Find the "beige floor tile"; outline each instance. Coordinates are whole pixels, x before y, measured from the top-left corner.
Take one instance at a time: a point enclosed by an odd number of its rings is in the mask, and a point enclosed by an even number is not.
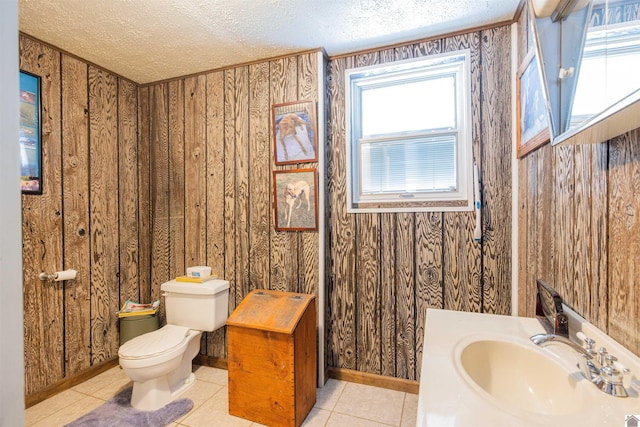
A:
[[[401,427],[415,427],[417,418],[418,398],[418,394],[405,393],[405,397],[402,415]]]
[[[323,409],[317,408],[312,408],[312,409],[303,422],[302,426],[307,427],[324,427],[331,414],[331,411]]]
[[[400,425],[405,393],[366,385],[351,383],[347,383],[334,409],[337,412],[377,422],[396,426]]]
[[[180,422],[180,424],[191,427],[208,427],[212,426],[221,427],[235,427],[250,426],[252,422],[247,420],[229,415],[228,410],[228,387],[224,387],[208,400],[198,408],[192,411],[190,415]]]
[[[226,370],[203,366],[194,366],[194,372],[198,380],[205,381],[224,386],[228,385],[228,371]]]
[[[37,423],[33,424],[33,427],[43,427],[62,426],[77,419],[78,418],[95,409],[106,402],[105,401],[91,396],[85,396],[79,400],[42,420]]]
[[[345,387],[346,382],[338,380],[333,379],[329,379],[326,383],[324,387],[317,389],[316,402],[315,407],[328,410],[333,410],[337,402]]]
[[[348,415],[335,412],[332,412],[325,426],[326,427],[385,427],[389,424],[378,423],[378,422],[366,420],[361,418],[353,417]]]
[[[110,386],[112,383],[117,382],[117,387],[120,387],[124,381],[129,381],[123,370],[118,365],[80,384],[73,387],[73,390],[89,395],[93,396],[97,393],[102,394],[103,389]],[[109,389],[112,391],[113,387]]]
[[[196,383],[189,389],[175,399],[186,398],[193,400],[193,408],[188,413],[176,420],[179,423],[190,415],[207,401],[223,389],[223,386],[207,382],[196,380]],[[221,396],[217,397],[221,399]]]
[[[116,378],[112,383],[106,384],[102,389],[98,390],[91,394],[94,397],[105,400],[109,400],[110,399],[123,390],[134,385],[128,378]]]
[[[74,390],[68,389],[25,410],[25,425],[30,426],[62,409],[75,403],[85,397],[85,395]]]

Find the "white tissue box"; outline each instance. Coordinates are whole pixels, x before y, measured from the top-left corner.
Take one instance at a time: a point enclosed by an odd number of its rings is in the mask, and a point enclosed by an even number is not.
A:
[[[191,267],[188,267],[186,271],[187,272],[187,276],[192,277],[196,277],[200,278],[209,277],[211,274],[211,268],[206,266],[195,266]]]

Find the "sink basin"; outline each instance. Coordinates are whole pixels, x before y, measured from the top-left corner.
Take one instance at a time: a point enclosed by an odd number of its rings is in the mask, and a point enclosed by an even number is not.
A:
[[[515,408],[537,414],[556,415],[576,412],[585,405],[584,380],[577,369],[570,371],[542,350],[525,343],[490,338],[463,341],[456,347],[456,363],[459,371],[476,392],[510,410]]]

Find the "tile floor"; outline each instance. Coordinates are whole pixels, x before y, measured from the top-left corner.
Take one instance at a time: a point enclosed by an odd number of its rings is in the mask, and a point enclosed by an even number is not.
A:
[[[415,426],[418,395],[330,379],[323,389],[318,389],[316,404],[302,426],[314,427],[318,426],[335,427]],[[126,387],[130,386],[130,382],[122,370],[118,366],[27,409],[25,413],[26,426],[49,427],[58,427],[72,421],[97,407]],[[171,426],[184,426],[191,427],[259,426],[259,424],[229,415],[228,410],[227,371],[203,366],[196,366],[194,371],[197,379],[196,384],[181,396],[193,399],[194,408]]]

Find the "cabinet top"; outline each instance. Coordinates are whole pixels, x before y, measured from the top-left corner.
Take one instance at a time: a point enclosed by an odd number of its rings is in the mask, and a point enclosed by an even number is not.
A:
[[[281,333],[293,334],[297,324],[309,305],[315,302],[315,295],[302,294],[269,290],[254,290],[245,297],[227,320],[227,326],[238,326]]]

